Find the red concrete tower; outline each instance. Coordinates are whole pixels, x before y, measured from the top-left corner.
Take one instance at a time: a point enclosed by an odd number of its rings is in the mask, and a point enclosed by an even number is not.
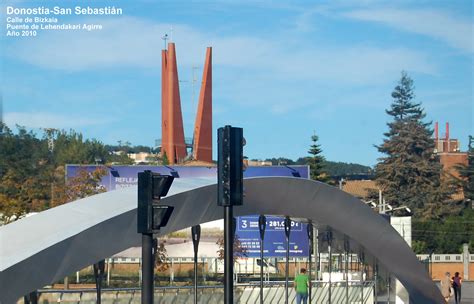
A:
[[[162,100],[162,144],[161,142],[162,150],[162,156],[165,152],[168,158],[168,154],[169,155],[168,151],[170,143],[168,135],[169,133],[169,128],[170,124],[169,117],[169,104],[167,92],[168,87],[167,82],[168,77],[167,76],[167,50],[162,50],[162,84],[161,82],[162,88],[161,96]]]
[[[177,66],[175,43],[168,43],[168,50],[162,52],[162,72],[164,72],[162,75],[162,153],[166,153],[166,155],[170,164],[175,164],[182,161],[186,156],[186,149],[184,137],[184,132],[181,107]]]
[[[206,56],[199,99],[198,108],[196,117],[194,135],[193,159],[208,162],[212,162],[212,47],[207,47]]]

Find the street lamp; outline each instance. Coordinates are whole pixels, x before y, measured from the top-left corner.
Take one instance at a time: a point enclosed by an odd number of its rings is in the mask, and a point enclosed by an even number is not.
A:
[[[96,303],[101,304],[101,293],[102,281],[104,276],[105,268],[105,260],[100,260],[100,261],[94,264],[93,263],[94,277],[96,285],[97,300]]]
[[[266,226],[266,218],[264,215],[260,215],[259,218],[259,223],[260,243],[260,303],[263,304],[264,299],[263,298],[263,269],[264,263],[263,259],[264,255],[264,238]]]
[[[405,205],[393,208],[391,205],[387,204],[387,206],[389,210],[386,210],[386,212],[391,212],[399,210],[403,210],[410,214],[412,213],[411,209],[409,208]]]
[[[308,292],[309,303],[311,303],[312,293],[312,278],[311,274],[312,270],[312,263],[313,243],[313,226],[311,220],[310,220],[307,225],[307,233],[309,245],[308,256],[308,264],[309,284],[309,294]]]
[[[286,239],[286,253],[285,274],[285,304],[288,304],[288,300],[289,276],[289,260],[290,242],[291,224],[291,220],[289,216],[286,216],[284,220],[284,227]]]
[[[159,232],[160,228],[166,226],[173,211],[174,207],[159,204],[161,197],[166,196],[174,179],[174,176],[161,175],[148,170],[138,173],[138,195],[137,218],[137,232],[142,234],[142,275],[143,279],[142,288],[142,304],[153,304],[153,292],[154,260],[153,249],[155,246],[155,255],[157,244],[153,242],[153,234]]]
[[[349,237],[345,235],[344,238],[344,244],[345,264],[345,294],[346,304],[350,303],[349,302],[349,258],[350,244]]]
[[[191,228],[191,232],[193,244],[194,254],[194,304],[198,304],[197,287],[197,268],[198,250],[201,233],[201,227],[200,225],[196,225]],[[204,273],[204,268],[203,271]]]
[[[378,205],[374,202],[371,200],[369,201],[363,201],[366,205],[370,205],[370,207],[374,209],[378,207]]]
[[[328,245],[328,270],[329,274],[328,287],[328,296],[329,304],[333,303],[332,302],[332,288],[331,283],[332,285],[332,246],[333,236],[332,229],[328,228],[324,237]]]

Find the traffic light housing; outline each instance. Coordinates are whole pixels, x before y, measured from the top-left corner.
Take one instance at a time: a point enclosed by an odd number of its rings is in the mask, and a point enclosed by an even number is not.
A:
[[[174,179],[174,176],[162,175],[146,170],[146,171],[138,173],[138,195],[137,218],[137,233],[154,233],[158,232],[160,228],[166,226],[174,207],[159,204],[160,198],[166,196]]]
[[[225,206],[242,205],[243,201],[243,148],[244,142],[243,133],[243,129],[229,126],[226,126],[218,129],[218,206]]]

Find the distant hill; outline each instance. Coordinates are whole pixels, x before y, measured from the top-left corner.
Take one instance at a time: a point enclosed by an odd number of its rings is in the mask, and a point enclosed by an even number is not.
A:
[[[354,176],[370,176],[374,173],[371,167],[359,164],[351,163],[340,162],[330,161],[324,161],[324,165],[325,169],[329,176],[333,177]],[[283,157],[278,158],[274,158],[264,160],[272,162],[272,165],[307,165],[307,157],[303,157],[299,158],[295,161]]]
[[[337,176],[361,175],[372,175],[373,171],[371,167],[353,163],[349,163],[329,161],[325,161],[324,164],[326,172],[332,177]]]

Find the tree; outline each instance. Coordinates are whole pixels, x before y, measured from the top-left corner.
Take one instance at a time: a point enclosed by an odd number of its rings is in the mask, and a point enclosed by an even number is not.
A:
[[[233,243],[233,259],[235,263],[237,259],[241,257],[246,257],[247,255],[246,250],[242,245],[238,236],[239,235],[235,235]],[[219,260],[220,259],[224,259],[224,240],[223,236],[220,236],[216,242],[219,248],[217,252]]]
[[[463,244],[467,243],[471,252],[474,248],[474,210],[470,208],[466,208],[458,215],[453,215],[449,216],[442,221],[432,220],[421,220],[415,219],[412,223],[412,235],[414,239],[413,246],[414,251],[419,254],[425,254],[431,251],[438,253],[448,254],[461,253]]]
[[[103,144],[95,140],[83,140],[82,135],[72,130],[68,132],[62,131],[54,132],[54,150],[48,150],[48,137],[38,138],[35,133],[28,131],[23,127],[17,126],[18,131],[14,133],[4,124],[0,122],[0,221],[5,224],[20,218],[31,212],[38,212],[80,198],[103,191],[99,185],[100,179],[105,173],[105,169],[101,168],[91,173],[86,172],[65,184],[65,178],[64,165],[68,163],[87,164],[97,162],[98,158],[102,162],[107,162],[109,155]]]
[[[465,200],[470,200],[472,203],[474,200],[474,149],[473,145],[474,139],[472,136],[469,136],[468,162],[467,165],[460,165],[456,167],[460,175],[458,182],[459,185],[463,188]]]
[[[435,143],[431,137],[432,131],[429,127],[431,123],[424,123],[425,114],[421,104],[414,101],[415,96],[414,91],[413,80],[403,71],[401,78],[391,95],[393,99],[390,109],[385,112],[394,119],[387,124],[390,129],[383,135],[386,137],[380,146],[376,146],[380,152],[387,156],[380,158],[375,170],[376,174],[376,182],[382,190],[385,200],[392,205],[396,206],[405,205],[412,209],[416,215],[426,218],[441,218],[450,212],[450,206],[446,203],[450,197],[451,188],[441,182],[442,167],[434,152]]]
[[[154,263],[155,261],[155,267],[158,272],[162,272],[166,271],[169,267],[169,264],[167,263],[168,255],[163,241],[161,242],[157,239],[154,241],[158,242],[156,249]]]
[[[47,143],[38,139],[33,132],[29,132],[23,127],[17,126],[18,132],[15,134],[4,124],[0,122],[0,219],[2,223],[6,223],[16,220],[28,213],[42,210],[48,207],[49,203],[50,193],[48,169],[49,169]]]
[[[162,165],[169,165],[169,160],[166,153],[167,152],[163,152],[162,159]]]
[[[308,164],[310,167],[310,175],[311,179],[324,182],[328,182],[329,178],[327,174],[324,170],[324,164],[325,160],[323,156],[321,155],[322,151],[321,147],[318,143],[319,137],[315,134],[311,136],[312,144],[308,152],[311,155],[307,158]]]

